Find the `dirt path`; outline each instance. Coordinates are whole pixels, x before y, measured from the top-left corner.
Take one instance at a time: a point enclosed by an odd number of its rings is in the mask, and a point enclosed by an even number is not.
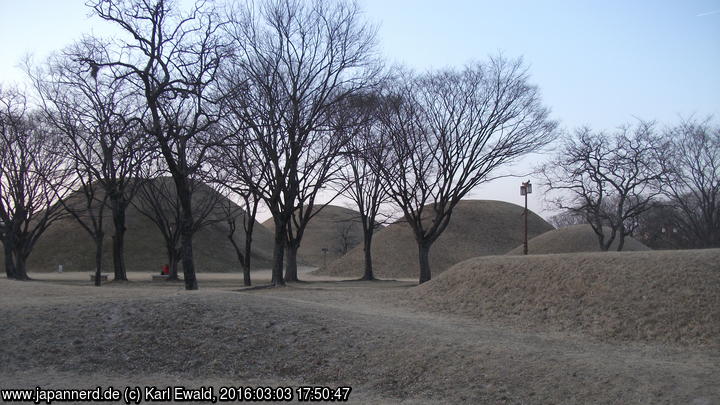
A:
[[[0,280],[0,319],[4,319],[0,339],[0,377],[1,387],[47,385],[61,387],[108,385],[171,385],[180,382],[187,386],[245,384],[353,386],[352,403],[529,403],[685,403],[698,405],[720,403],[720,354],[708,350],[643,344],[607,344],[583,336],[523,331],[511,325],[499,325],[460,317],[414,310],[402,297],[410,282],[319,282],[295,284],[288,288],[244,290],[237,284],[207,281],[203,290],[187,293],[180,286],[118,285],[100,289],[46,282],[18,283]]]
[[[597,342],[583,336],[553,333],[527,333],[459,317],[415,311],[386,294],[389,290],[406,288],[406,283],[394,283],[384,288],[348,288],[346,283],[295,285],[292,289],[270,291],[264,295],[307,312],[313,311],[328,318],[340,318],[362,329],[391,334],[399,339],[417,345],[405,359],[416,361],[435,355],[440,363],[443,359],[452,369],[452,363],[475,370],[489,381],[488,388],[499,385],[509,392],[506,397],[530,398],[537,396],[569,403],[584,399],[608,397],[609,402],[622,398],[624,402],[644,403],[680,400],[687,403],[713,403],[720,400],[720,354],[654,345],[635,344],[619,345]],[[442,378],[444,373],[440,371],[437,376]]]

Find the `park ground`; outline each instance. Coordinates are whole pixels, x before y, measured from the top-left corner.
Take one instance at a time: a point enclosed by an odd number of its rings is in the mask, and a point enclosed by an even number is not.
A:
[[[413,280],[362,282],[312,276],[305,268],[300,275],[305,281],[282,288],[244,288],[241,274],[199,274],[200,291],[184,292],[182,283],[150,281],[150,273],[129,273],[129,282],[108,282],[100,288],[92,286],[87,273],[36,273],[32,282],[0,280],[0,388],[79,388],[139,386],[217,386],[351,386],[350,403],[601,404],[679,404],[708,405],[720,403],[720,354],[716,347],[690,346],[642,342],[612,342],[577,333],[521,327],[509,321],[477,319],[417,305],[410,294],[417,283]],[[268,271],[252,273],[257,286],[270,281]]]

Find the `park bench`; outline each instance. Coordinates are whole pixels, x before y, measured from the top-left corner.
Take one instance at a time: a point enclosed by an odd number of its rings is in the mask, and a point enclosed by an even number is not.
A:
[[[108,275],[106,274],[101,274],[100,279],[102,281],[107,281],[108,279]],[[94,274],[90,274],[90,279],[91,281],[95,281],[96,275]]]
[[[153,281],[158,280],[167,280],[169,276],[170,275],[159,275],[155,274],[151,276]]]

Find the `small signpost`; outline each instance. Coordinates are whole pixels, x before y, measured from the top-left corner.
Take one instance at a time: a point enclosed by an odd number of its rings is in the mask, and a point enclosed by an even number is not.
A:
[[[321,250],[323,253],[323,268],[327,267],[326,266],[326,260],[327,252],[330,250],[327,248],[322,248]]]

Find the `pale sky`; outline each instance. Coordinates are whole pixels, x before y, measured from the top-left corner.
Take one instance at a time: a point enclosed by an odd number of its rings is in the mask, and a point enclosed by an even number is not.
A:
[[[417,70],[461,65],[500,52],[509,57],[522,57],[530,67],[531,81],[540,87],[545,105],[551,108],[553,117],[567,130],[582,125],[609,130],[638,118],[656,120],[663,126],[676,122],[679,117],[715,115],[716,121],[720,119],[720,0],[654,1],[544,1],[518,0],[495,1],[449,0],[440,1],[384,0],[358,0],[368,20],[379,25],[379,39],[381,50],[390,63],[403,64]],[[83,0],[0,0],[0,84],[24,83],[24,75],[17,66],[25,54],[33,53],[35,60],[41,60],[54,50],[60,49],[85,33],[113,34],[101,21],[89,17]],[[519,192],[520,179],[505,179],[484,186],[471,194],[472,198],[497,199],[522,204]],[[542,210],[540,189],[529,200],[530,208],[545,216],[550,212]],[[530,160],[513,169],[514,173],[526,172],[532,164]]]

